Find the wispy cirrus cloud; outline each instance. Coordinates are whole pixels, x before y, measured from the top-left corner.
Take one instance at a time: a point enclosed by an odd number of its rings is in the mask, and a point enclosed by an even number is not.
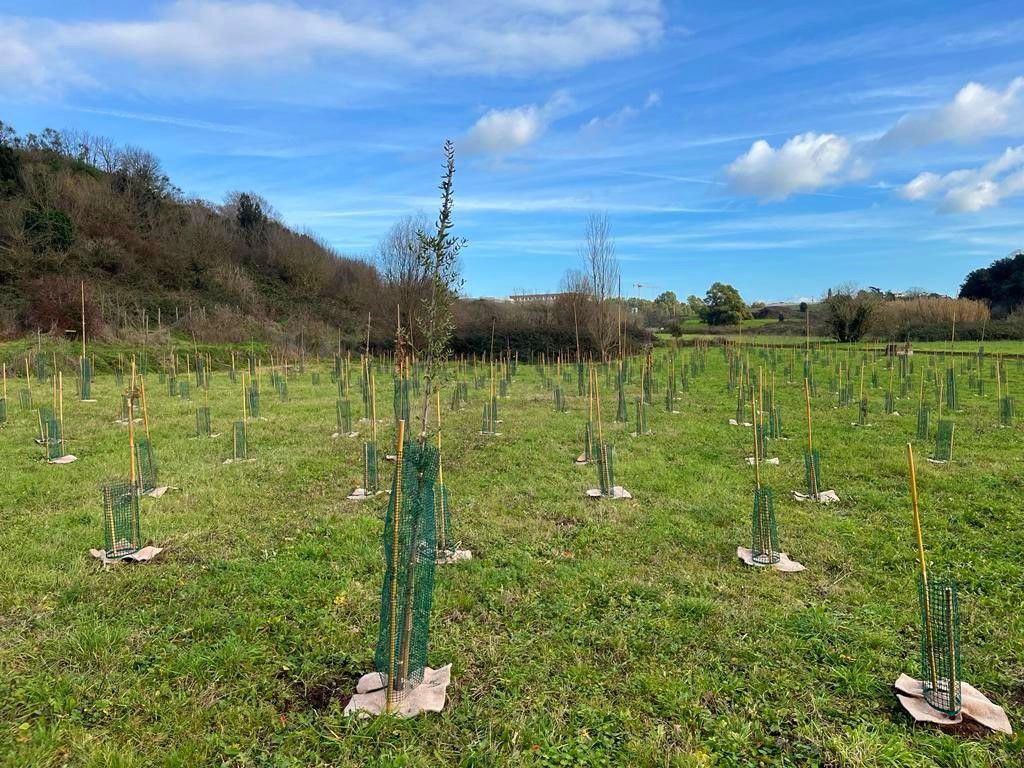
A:
[[[645,111],[657,106],[662,102],[660,92],[651,90],[640,106],[627,105],[605,116],[595,116],[584,125],[581,130],[585,133],[592,134],[616,130],[622,127],[636,118]]]
[[[275,135],[270,132],[243,125],[231,124],[186,118],[172,115],[166,115],[100,108],[70,106],[74,110],[80,112],[137,121],[231,134],[254,136],[270,136]]]

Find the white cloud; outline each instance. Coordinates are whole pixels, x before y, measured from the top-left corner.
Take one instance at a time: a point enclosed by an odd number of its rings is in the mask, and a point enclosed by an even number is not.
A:
[[[741,193],[752,194],[766,200],[781,200],[797,192],[809,192],[835,183],[842,179],[853,149],[849,141],[838,135],[808,132],[791,138],[776,150],[764,139],[755,141],[747,153],[737,158],[725,169],[734,188]]]
[[[52,45],[39,40],[39,26],[0,16],[0,51],[0,94],[9,93],[32,98],[51,96],[57,82],[82,86],[96,84],[88,75],[59,56]]]
[[[979,168],[956,170],[941,176],[931,172],[921,173],[901,188],[901,196],[912,201],[939,199],[938,211],[945,213],[958,213],[975,212],[996,206],[1006,197],[1024,194],[1024,144],[1004,151],[999,157]]]
[[[224,72],[237,67],[272,69],[303,67],[318,59],[340,59],[427,70],[448,68],[471,72],[524,74],[567,70],[630,54],[659,41],[664,25],[660,0],[543,0],[478,2],[461,0],[440,4],[419,0],[378,8],[373,4],[358,4],[342,13],[329,7],[305,8],[287,0],[175,0],[149,16],[134,19],[67,22],[0,16],[6,55],[0,74],[10,71],[39,83],[68,83],[70,73],[110,61],[162,67]],[[0,90],[15,85],[2,76]]]
[[[906,199],[911,200],[923,200],[934,194],[941,186],[942,178],[937,174],[930,172],[923,172],[905,185],[901,191],[901,195]]]
[[[505,154],[525,147],[532,143],[544,133],[551,122],[561,116],[565,109],[571,105],[572,101],[569,94],[559,91],[544,105],[529,105],[506,109],[492,109],[477,120],[467,133],[462,145],[465,151],[498,154]]]
[[[1017,77],[1001,91],[972,82],[961,88],[950,102],[938,108],[906,114],[879,137],[871,140],[854,141],[835,134],[807,133],[793,137],[776,150],[763,139],[755,142],[747,153],[737,158],[725,169],[735,190],[767,200],[781,200],[796,192],[808,192],[840,182],[867,179],[871,173],[871,161],[884,153],[907,147],[920,147],[943,142],[966,143],[996,136],[1024,135],[1024,77]],[[902,197],[913,200],[927,199],[941,192],[945,195],[940,211],[975,211],[995,205],[1015,187],[1015,176],[994,183],[992,178],[1006,172],[995,164],[1012,161],[1005,157],[980,169],[953,172],[942,177],[932,173],[922,173],[902,188]]]
[[[993,90],[973,81],[961,88],[952,101],[937,109],[908,114],[903,117],[878,140],[879,148],[912,147],[948,141],[966,143],[993,136],[1019,135],[1024,133],[1024,77],[1017,77],[1003,91]]]

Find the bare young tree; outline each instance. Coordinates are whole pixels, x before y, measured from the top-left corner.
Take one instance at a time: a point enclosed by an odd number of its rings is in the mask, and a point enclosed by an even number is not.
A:
[[[429,296],[433,285],[430,270],[423,260],[420,233],[431,232],[431,227],[422,214],[403,218],[394,224],[375,249],[374,260],[386,289],[394,305],[400,306],[411,340],[416,347],[412,334],[418,328],[417,313]],[[389,316],[395,316],[394,306],[390,306]]]
[[[570,315],[559,318],[563,322],[569,322],[573,325],[578,360],[582,359],[581,342],[581,328],[586,332],[591,325],[591,291],[588,275],[577,269],[568,269],[561,280],[561,295],[556,307],[567,311]]]
[[[434,383],[435,370],[447,357],[454,327],[452,307],[457,292],[462,283],[458,270],[460,252],[466,245],[465,239],[453,233],[455,146],[451,140],[446,140],[443,150],[445,158],[444,172],[440,186],[441,200],[437,222],[431,231],[421,230],[418,234],[420,245],[418,256],[421,266],[429,279],[430,291],[423,304],[423,314],[420,324],[423,329],[425,354],[422,420],[421,447],[426,444],[429,419],[429,410]]]
[[[617,331],[612,300],[620,280],[620,270],[607,214],[592,213],[587,218],[584,231],[584,242],[579,250],[587,285],[593,304],[589,320],[590,333],[603,358],[607,359],[617,339]]]

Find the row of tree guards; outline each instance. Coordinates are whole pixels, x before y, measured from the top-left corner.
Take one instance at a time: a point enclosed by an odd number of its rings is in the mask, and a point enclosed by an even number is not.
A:
[[[813,408],[821,382],[838,397],[835,407],[857,407],[857,426],[869,426],[869,391],[883,390],[885,415],[895,417],[897,400],[917,400],[916,440],[931,440],[931,413],[935,414],[933,462],[951,462],[953,455],[954,415],[964,396],[958,393],[966,379],[968,393],[983,398],[986,381],[993,381],[999,427],[1013,426],[1013,404],[1005,361],[998,356],[987,366],[984,355],[947,359],[938,354],[924,362],[828,348],[808,349],[801,360],[794,350],[727,344],[720,346],[725,359],[725,389],[736,393],[735,423],[752,427],[754,486],[750,533],[752,563],[767,566],[777,564],[782,556],[773,490],[764,473],[772,441],[784,439],[782,407],[777,397],[777,380],[800,381],[807,432],[803,455],[806,499],[823,502],[822,456],[814,441]],[[434,567],[458,549],[442,464],[442,388],[431,389],[436,425],[435,440],[409,439],[412,394],[420,389],[423,370],[411,353],[394,357],[361,355],[358,361],[338,353],[329,376],[336,385],[335,416],[338,434],[357,436],[351,379],[356,378],[368,434],[362,445],[362,488],[367,499],[382,493],[379,475],[383,459],[378,450],[377,376],[392,367],[394,429],[394,460],[385,518],[385,571],[375,665],[385,684],[388,711],[421,682],[426,664]],[[575,461],[596,467],[599,497],[616,498],[615,449],[605,433],[600,380],[615,388],[615,421],[639,438],[652,434],[648,409],[663,390],[666,414],[677,413],[679,399],[706,370],[710,344],[701,344],[684,353],[645,354],[608,363],[580,360],[571,365],[559,356],[551,366],[542,357],[534,368],[557,413],[572,412],[574,400],[567,390],[576,379],[576,397],[584,397],[583,450]],[[127,476],[103,484],[105,553],[110,558],[126,557],[141,548],[139,499],[157,487],[158,469],[151,435],[145,378],[134,357],[114,367],[119,382],[127,374],[120,419],[127,426]],[[912,446],[907,449],[919,561],[918,593],[921,616],[921,663],[924,697],[933,708],[953,717],[960,709],[960,655],[959,605],[955,581],[927,578]],[[484,395],[481,435],[498,436],[498,400],[508,396],[519,359],[505,354],[497,358],[462,358],[447,365],[450,411],[459,411],[470,402],[470,387]],[[227,377],[237,389],[240,419],[231,423],[231,461],[248,459],[247,422],[259,417],[261,382],[267,380],[287,403],[287,385],[306,365],[276,359],[267,367],[254,354],[232,355]],[[209,399],[214,364],[211,357],[194,352],[168,354],[157,372],[169,397],[190,399],[193,380],[201,401],[196,407],[196,437],[214,435]],[[53,357],[53,374],[36,357],[36,381],[50,380],[50,404],[34,407],[31,365],[26,355],[21,407],[38,415],[38,440],[50,460],[65,454],[63,375]],[[91,370],[83,333],[79,394],[92,395]],[[0,423],[8,422],[8,365],[3,363]],[[318,388],[321,372],[313,370],[309,381]],[[634,385],[637,393],[629,410],[628,389]],[[852,397],[851,380],[857,382],[857,398]]]

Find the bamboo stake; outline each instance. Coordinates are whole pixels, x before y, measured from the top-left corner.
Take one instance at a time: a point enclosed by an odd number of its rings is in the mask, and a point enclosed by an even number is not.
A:
[[[760,464],[760,453],[758,421],[755,416],[753,429],[754,441],[754,456],[755,478],[756,488],[759,493],[761,487]],[[756,393],[751,389],[751,405],[752,409],[756,409]]]
[[[84,279],[81,283],[81,318],[82,340],[82,359],[85,360],[86,356],[86,327],[85,302]]]
[[[59,413],[60,435],[60,444],[61,456],[65,455],[64,419],[63,404],[63,391],[62,372],[57,372],[57,378]]]
[[[995,369],[996,371],[997,395],[997,404],[999,404],[1001,400],[1001,379],[999,357],[997,356]],[[979,377],[982,376],[982,372],[979,368]]]
[[[951,587],[947,586],[944,590],[947,648],[949,672],[948,694],[952,704],[954,694],[957,689],[957,679],[958,673],[954,632],[953,601]]]
[[[588,406],[588,420],[592,425],[594,417],[594,401],[593,378],[593,370],[592,365],[588,370],[587,390]]]
[[[144,380],[144,374],[139,374],[140,394],[140,398],[143,415],[144,429],[147,441],[150,441],[150,432],[148,416],[148,410]]]
[[[377,436],[376,400],[375,395],[375,374],[369,374],[371,405],[371,429],[372,441],[376,446]],[[399,436],[404,435],[404,422],[400,420],[400,427]]]
[[[136,373],[134,356],[132,362],[131,384],[129,389],[128,402],[128,428],[130,455],[130,483],[134,489],[138,483],[138,477],[136,459],[134,424],[134,385]]]
[[[761,496],[761,486],[760,464],[761,458],[758,425],[758,418],[753,418],[754,454],[755,480],[755,492],[759,521],[758,527],[760,551],[763,555],[766,551],[772,557],[770,537],[770,532],[766,534],[766,527],[767,517],[764,500]],[[756,409],[756,393],[751,388],[751,409]]]
[[[764,429],[764,402],[763,379],[763,370],[759,365],[758,375],[757,409],[754,414],[757,418],[754,420],[759,422],[762,434]]]
[[[370,337],[371,329],[371,318],[372,316],[370,312],[368,312],[367,319],[366,339],[365,352],[367,359],[369,356]]]
[[[443,551],[447,549],[447,542],[445,538],[447,510],[444,498],[444,490],[442,448],[441,409],[440,389],[436,389],[435,393],[437,424],[438,473],[438,491],[440,502],[439,506],[442,512],[442,518],[437,528],[439,537],[439,550]]]
[[[404,684],[408,681],[409,669],[409,659],[411,647],[413,611],[413,602],[415,594],[418,557],[418,548],[416,544],[418,533],[419,515],[415,515],[412,519],[410,558],[407,571],[403,620],[403,629],[399,652],[400,652],[400,678]],[[396,457],[396,472],[400,474],[402,470],[402,460],[404,456],[404,446],[399,449],[400,453]]]
[[[924,618],[931,682],[933,690],[937,690],[938,686],[933,639],[931,624],[931,612],[927,573],[927,566],[924,547],[916,479],[916,471],[912,444],[907,442],[907,455],[910,478],[910,488],[914,522],[918,551],[919,566],[922,585]]]
[[[399,556],[399,532],[401,521],[402,487],[402,474],[399,470],[401,465],[396,463],[395,487],[394,498],[395,512],[393,518],[391,572],[389,595],[389,652],[388,673],[386,697],[386,712],[391,713],[395,691],[396,665],[397,597]],[[403,447],[404,443],[405,421],[400,419],[398,428],[399,442],[398,461],[403,458],[404,451]]]
[[[808,446],[808,461],[811,490],[812,495],[816,497],[819,491],[817,483],[816,470],[814,460],[813,439],[811,413],[809,380],[805,378],[804,386],[805,394],[805,407],[807,424]]]

